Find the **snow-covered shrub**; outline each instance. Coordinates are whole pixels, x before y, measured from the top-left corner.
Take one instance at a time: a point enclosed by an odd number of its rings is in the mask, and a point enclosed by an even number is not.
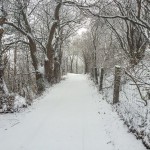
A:
[[[4,94],[0,96],[0,102],[1,112],[6,112],[4,113],[9,112],[13,112],[14,110],[14,106],[15,96],[12,94]]]
[[[27,107],[26,99],[18,95],[15,96],[14,106],[13,107],[15,111],[19,111],[20,107],[21,108]]]
[[[0,97],[0,112],[5,113],[11,112],[12,113],[19,110],[19,108],[27,107],[26,101],[25,98],[22,97],[18,95],[12,94],[7,94],[6,96],[6,94]]]

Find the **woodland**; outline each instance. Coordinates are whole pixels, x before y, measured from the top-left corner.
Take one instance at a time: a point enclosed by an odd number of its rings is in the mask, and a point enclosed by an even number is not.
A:
[[[149,127],[150,117],[149,105],[150,95],[150,0],[0,0],[0,106],[1,112],[16,112],[21,107],[27,107],[32,104],[33,100],[42,95],[46,89],[60,82],[67,73],[88,74],[103,95],[108,103],[113,103],[111,98],[113,94],[115,68],[120,68],[120,74],[121,78],[119,84],[121,86],[119,90],[120,94],[120,104],[114,106],[116,110],[133,133],[139,138],[143,139],[143,143],[150,148],[150,131]],[[25,100],[20,104],[15,104],[16,98],[20,100]]]

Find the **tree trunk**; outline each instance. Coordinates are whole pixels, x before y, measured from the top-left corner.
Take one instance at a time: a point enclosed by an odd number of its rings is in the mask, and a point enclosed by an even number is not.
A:
[[[70,67],[70,73],[73,73],[73,58],[71,58]]]
[[[12,90],[13,92],[17,92],[17,88],[18,90],[17,85],[17,78],[16,80],[17,74],[17,66],[16,68],[17,62],[17,45],[15,45],[14,54],[14,73],[13,82],[13,86]]]
[[[54,53],[53,50],[48,50],[47,53],[48,60],[47,58],[44,63],[45,73],[45,77],[49,83],[50,83],[54,82],[52,81],[53,75],[53,63],[54,59],[53,61],[54,57]]]
[[[37,93],[40,94],[45,90],[44,84],[43,77],[42,73],[39,72],[39,67],[38,69],[39,65],[38,67],[38,61],[36,55],[37,50],[36,49],[36,45],[35,41],[33,41],[30,37],[29,40],[29,44],[30,50],[32,61],[33,66],[35,70],[35,74],[37,87]]]
[[[76,74],[78,74],[78,58],[77,56],[76,63]]]
[[[3,80],[4,74],[4,68],[2,58],[2,38],[4,31],[3,26],[2,28],[4,21],[5,23],[5,19],[4,18],[0,18],[0,98],[3,94],[7,94],[6,93],[4,86],[5,86],[4,83],[4,78]]]
[[[48,82],[52,83],[53,82],[52,77],[53,79],[53,72],[54,56],[54,51],[52,43],[56,29],[57,29],[59,22],[59,12],[62,4],[63,3],[59,2],[56,7],[55,10],[54,17],[56,21],[54,22],[50,30],[49,36],[48,38],[48,42],[46,46],[47,51],[46,56],[47,54],[47,60],[46,58],[44,66],[45,70],[45,76],[48,81]]]

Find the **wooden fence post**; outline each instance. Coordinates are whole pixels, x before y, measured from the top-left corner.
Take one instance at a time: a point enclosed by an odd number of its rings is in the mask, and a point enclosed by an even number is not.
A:
[[[91,74],[90,72],[92,80],[94,81],[94,68],[92,66],[91,70]]]
[[[119,101],[119,95],[120,89],[119,91],[120,87],[121,73],[121,67],[119,66],[115,66],[115,74],[114,83],[114,87],[113,100],[113,104],[120,102]]]
[[[99,91],[102,91],[103,85],[104,72],[104,68],[101,68],[100,78]]]
[[[98,84],[98,76],[97,67],[93,68],[95,69],[94,74],[95,72],[95,83]]]

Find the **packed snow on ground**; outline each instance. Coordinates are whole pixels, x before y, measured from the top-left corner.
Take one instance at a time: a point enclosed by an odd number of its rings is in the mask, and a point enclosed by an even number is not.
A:
[[[104,100],[102,100],[102,96],[98,94],[97,89],[92,86],[92,84],[85,75],[81,75],[69,74],[66,80],[56,85],[47,91],[44,96],[42,96],[40,100],[36,101],[33,106],[23,112],[15,114],[6,114],[0,115],[0,150],[134,150],[146,150],[141,141],[136,139],[135,136],[128,132],[127,128],[119,118],[116,112],[113,111],[111,106]]]

